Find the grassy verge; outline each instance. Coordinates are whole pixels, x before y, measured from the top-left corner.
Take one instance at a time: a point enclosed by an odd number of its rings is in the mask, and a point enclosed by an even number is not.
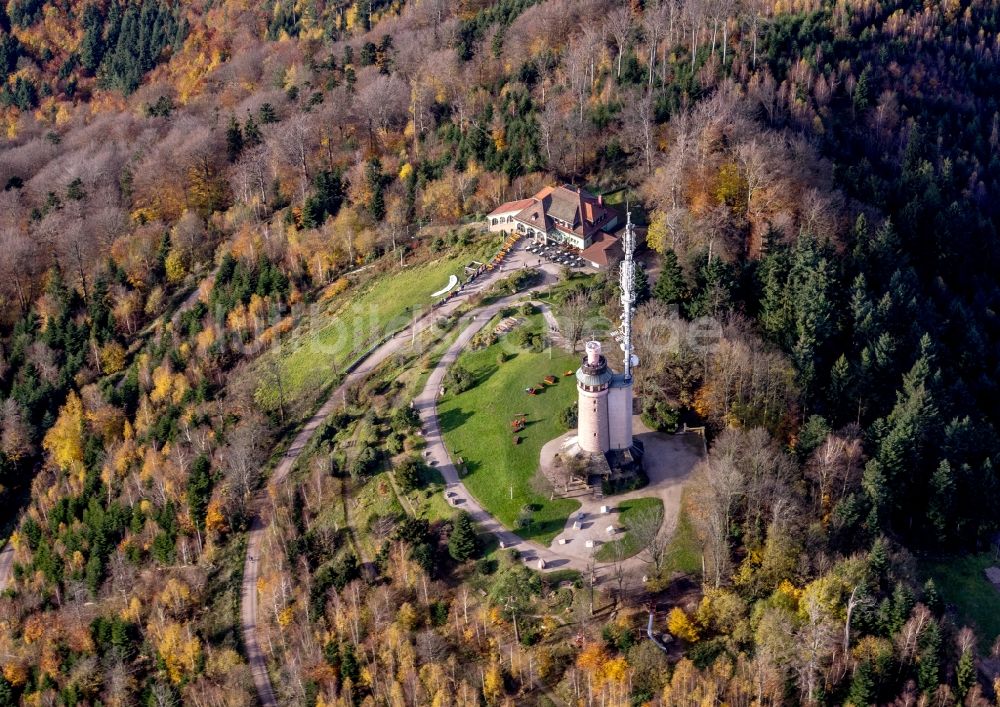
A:
[[[674,571],[694,575],[700,573],[702,568],[701,559],[701,546],[696,535],[687,509],[686,498],[683,496],[676,529],[667,550],[667,558],[666,562],[668,571]]]
[[[445,485],[444,480],[439,471],[431,467],[421,466],[421,486],[405,495],[416,516],[432,521],[439,520],[448,520],[454,517],[457,510],[448,504],[443,495]]]
[[[487,247],[461,249],[434,260],[402,269],[390,269],[357,288],[351,288],[318,311],[303,320],[284,341],[278,353],[268,352],[259,359],[257,366],[262,383],[256,394],[258,400],[266,409],[277,408],[278,394],[274,362],[275,355],[286,402],[294,409],[307,406],[338,372],[360,353],[387,333],[404,328],[420,310],[424,310],[436,300],[430,296],[446,285],[452,274],[464,281],[464,267],[470,260],[484,257]]]
[[[630,530],[630,521],[646,513],[658,510],[662,520],[663,512],[663,505],[660,498],[639,498],[625,501],[619,505],[619,523],[625,530],[624,534],[617,539],[600,546],[595,554],[595,559],[599,562],[609,562],[616,559],[616,548],[620,546],[624,550],[620,558],[624,559],[636,555],[643,549],[638,540]]]
[[[924,563],[923,569],[927,576],[932,577],[944,600],[955,607],[961,621],[974,627],[979,638],[981,650],[988,651],[1000,632],[1000,591],[987,580],[984,574],[986,568],[1000,563],[992,553],[980,553]]]
[[[439,416],[446,443],[454,459],[463,461],[467,474],[463,481],[481,504],[509,528],[517,528],[523,509],[530,508],[527,525],[518,529],[521,536],[547,543],[563,529],[566,519],[580,504],[568,499],[549,500],[532,487],[531,480],[537,470],[541,446],[565,431],[558,422],[558,413],[576,399],[572,378],[562,378],[563,372],[578,367],[577,357],[561,351],[543,352],[520,351],[502,363],[498,363],[500,353],[512,349],[502,341],[487,348],[461,355],[457,363],[472,373],[476,383],[471,389],[457,395],[446,394],[439,402]],[[521,444],[514,444],[510,421],[516,413],[526,413],[528,425],[520,434]],[[532,396],[525,393],[525,388],[542,386],[542,379],[549,374],[557,376],[557,383]],[[525,326],[541,326],[540,316],[535,316]]]

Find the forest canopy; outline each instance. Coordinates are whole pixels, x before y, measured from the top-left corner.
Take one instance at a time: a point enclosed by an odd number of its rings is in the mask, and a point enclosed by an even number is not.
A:
[[[0,8],[0,479],[10,527],[10,579],[0,601],[0,704],[247,704],[255,690],[241,632],[241,581],[250,520],[268,505],[267,549],[257,583],[261,645],[282,704],[543,704],[547,693],[588,704],[689,704],[695,697],[744,704],[990,704],[997,694],[995,592],[985,584],[979,613],[944,595],[946,579],[986,557],[1000,529],[998,210],[1000,206],[999,14],[989,2],[644,0],[395,0],[333,1],[7,0]],[[542,575],[486,542],[466,514],[415,512],[407,503],[435,498],[433,473],[419,463],[419,420],[409,414],[415,376],[430,360],[395,360],[386,380],[351,389],[281,489],[260,504],[271,461],[321,396],[281,366],[289,349],[313,366],[301,332],[413,267],[491,256],[499,244],[475,225],[496,206],[564,181],[631,208],[643,236],[636,384],[644,421],[653,428],[705,427],[707,453],[688,483],[677,533],[696,549],[659,558],[631,593],[600,587],[609,615],[597,611],[586,577]],[[614,274],[561,283],[551,302],[564,322],[582,311],[615,316],[617,283]],[[646,615],[632,595],[667,608],[657,620],[674,638],[667,653],[645,638]],[[330,384],[384,332],[367,332],[324,378]]]

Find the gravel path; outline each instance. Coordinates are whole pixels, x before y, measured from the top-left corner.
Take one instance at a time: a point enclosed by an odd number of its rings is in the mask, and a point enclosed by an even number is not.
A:
[[[526,564],[537,569],[571,569],[586,571],[591,564],[591,556],[602,541],[608,538],[606,526],[617,525],[616,505],[625,500],[642,497],[657,497],[663,501],[665,522],[660,532],[672,532],[679,509],[682,486],[700,457],[699,442],[681,437],[669,436],[651,432],[636,417],[635,432],[646,446],[646,468],[651,483],[642,489],[603,500],[595,500],[589,495],[578,497],[582,507],[568,519],[563,531],[549,546],[526,540],[506,528],[480,505],[461,480],[444,442],[437,410],[437,399],[448,368],[454,363],[470,341],[507,302],[498,302],[477,311],[470,322],[440,360],[414,403],[420,414],[426,443],[425,461],[438,469],[445,481],[448,500],[457,508],[468,511],[481,529],[494,534],[504,547],[517,548]],[[641,574],[647,565],[638,555],[622,562],[627,573]],[[546,305],[536,302],[551,330],[557,330],[557,323]],[[597,563],[595,568],[598,579],[612,563]],[[573,523],[582,511],[586,515],[580,530],[574,530]],[[545,446],[556,451],[565,437],[560,437]],[[605,505],[611,506],[611,513],[601,515],[600,508]],[[586,548],[587,539],[595,540],[595,548]],[[559,545],[559,538],[567,539],[567,544]]]
[[[451,314],[472,294],[482,291],[496,280],[529,263],[529,255],[519,247],[505,262],[503,270],[497,269],[482,276],[441,307],[430,311],[404,330],[384,343],[365,358],[328,397],[321,407],[310,417],[295,437],[274,469],[267,485],[276,486],[284,482],[311,439],[327,417],[341,405],[348,387],[364,379],[388,358],[410,346],[414,325],[418,334],[433,326],[439,317]],[[265,707],[276,707],[277,702],[267,669],[267,662],[258,642],[257,585],[259,574],[258,560],[269,523],[260,511],[266,506],[268,495],[266,487],[260,492],[255,500],[256,511],[250,525],[241,591],[241,620],[247,657],[252,673],[259,701]],[[546,270],[546,286],[557,276],[554,272]]]

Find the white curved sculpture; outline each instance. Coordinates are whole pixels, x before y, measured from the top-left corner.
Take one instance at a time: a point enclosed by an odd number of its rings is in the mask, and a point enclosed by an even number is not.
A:
[[[452,274],[446,287],[436,292],[431,295],[433,297],[438,297],[443,295],[447,293],[453,289],[458,283],[458,278],[456,275]]]

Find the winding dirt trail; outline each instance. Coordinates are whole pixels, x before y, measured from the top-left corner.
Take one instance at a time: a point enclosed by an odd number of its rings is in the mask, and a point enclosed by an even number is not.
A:
[[[0,553],[0,592],[5,590],[9,582],[12,570],[14,554],[14,548],[8,541]]]
[[[321,407],[310,417],[281,457],[268,482],[268,486],[277,486],[283,483],[325,419],[342,404],[347,390],[353,384],[364,379],[388,358],[410,346],[414,333],[419,334],[431,327],[439,317],[451,314],[472,294],[482,291],[496,280],[529,263],[528,253],[518,247],[505,262],[503,270],[497,269],[486,274],[464,289],[443,306],[429,311],[418,320],[374,350],[358,365],[328,397]],[[247,658],[251,669],[259,701],[265,707],[277,707],[276,696],[268,674],[266,658],[261,650],[258,638],[257,589],[259,574],[258,562],[269,522],[264,513],[267,505],[268,491],[265,487],[258,494],[254,503],[256,510],[250,526],[241,592],[241,621]],[[555,276],[546,272],[546,283]]]
[[[559,545],[547,547],[523,539],[505,528],[479,505],[460,479],[444,443],[438,418],[436,402],[445,374],[475,334],[481,330],[498,311],[527,295],[547,288],[559,278],[555,266],[541,265],[545,280],[538,286],[480,308],[465,317],[467,324],[437,364],[414,403],[420,414],[426,444],[425,459],[433,463],[445,479],[446,492],[458,508],[467,510],[482,529],[495,535],[508,547],[518,547],[526,563],[536,567],[544,559],[545,569],[570,568],[585,571],[590,561]],[[432,326],[437,317],[453,313],[469,295],[481,291],[498,278],[520,267],[535,266],[537,259],[518,247],[505,263],[504,271],[496,270],[483,277],[439,309],[433,310],[373,351],[328,397],[297,434],[275,468],[267,485],[276,486],[284,482],[323,421],[341,405],[348,387],[364,379],[385,360],[408,347],[415,327],[417,335]],[[266,487],[259,493],[255,503],[257,509],[250,527],[242,586],[241,618],[246,651],[260,703],[266,707],[277,707],[277,701],[258,639],[257,599],[258,563],[268,522],[263,513],[268,495]],[[554,340],[561,340],[555,317],[545,304],[535,302],[542,312]],[[640,572],[644,563],[637,556],[624,561],[630,572]],[[661,495],[660,491],[648,487],[633,494],[637,496]],[[661,493],[679,494],[679,489],[672,488]],[[656,473],[650,473],[651,481],[656,481]],[[581,499],[584,507],[589,508],[588,501]],[[672,506],[665,502],[668,514]],[[564,533],[571,528],[571,518]],[[595,574],[600,577],[600,567]]]
[[[456,508],[466,510],[481,529],[491,533],[506,547],[517,547],[524,562],[536,569],[573,569],[583,572],[593,569],[595,579],[600,579],[615,563],[593,561],[594,550],[609,537],[599,529],[609,524],[619,526],[617,507],[625,500],[650,497],[659,498],[663,504],[664,521],[660,533],[670,533],[679,512],[682,487],[701,455],[681,436],[670,436],[651,432],[636,415],[633,423],[636,435],[646,446],[645,467],[650,483],[641,489],[616,495],[606,500],[598,500],[589,495],[576,497],[582,506],[568,518],[563,530],[548,546],[524,539],[506,528],[480,505],[461,480],[444,442],[437,410],[437,399],[447,371],[474,337],[499,310],[511,303],[502,301],[475,311],[469,323],[437,364],[414,403],[421,417],[426,445],[424,459],[438,469],[446,483],[445,494]],[[550,338],[557,341],[562,338],[555,318],[547,304],[535,301],[549,327]],[[642,575],[649,564],[638,554],[620,563],[625,572]],[[557,451],[560,443],[574,435],[570,432],[546,445],[542,453]],[[595,548],[586,548],[585,540],[594,540]],[[574,528],[574,520],[582,518],[581,529]],[[604,506],[611,507],[609,514],[602,511]]]

